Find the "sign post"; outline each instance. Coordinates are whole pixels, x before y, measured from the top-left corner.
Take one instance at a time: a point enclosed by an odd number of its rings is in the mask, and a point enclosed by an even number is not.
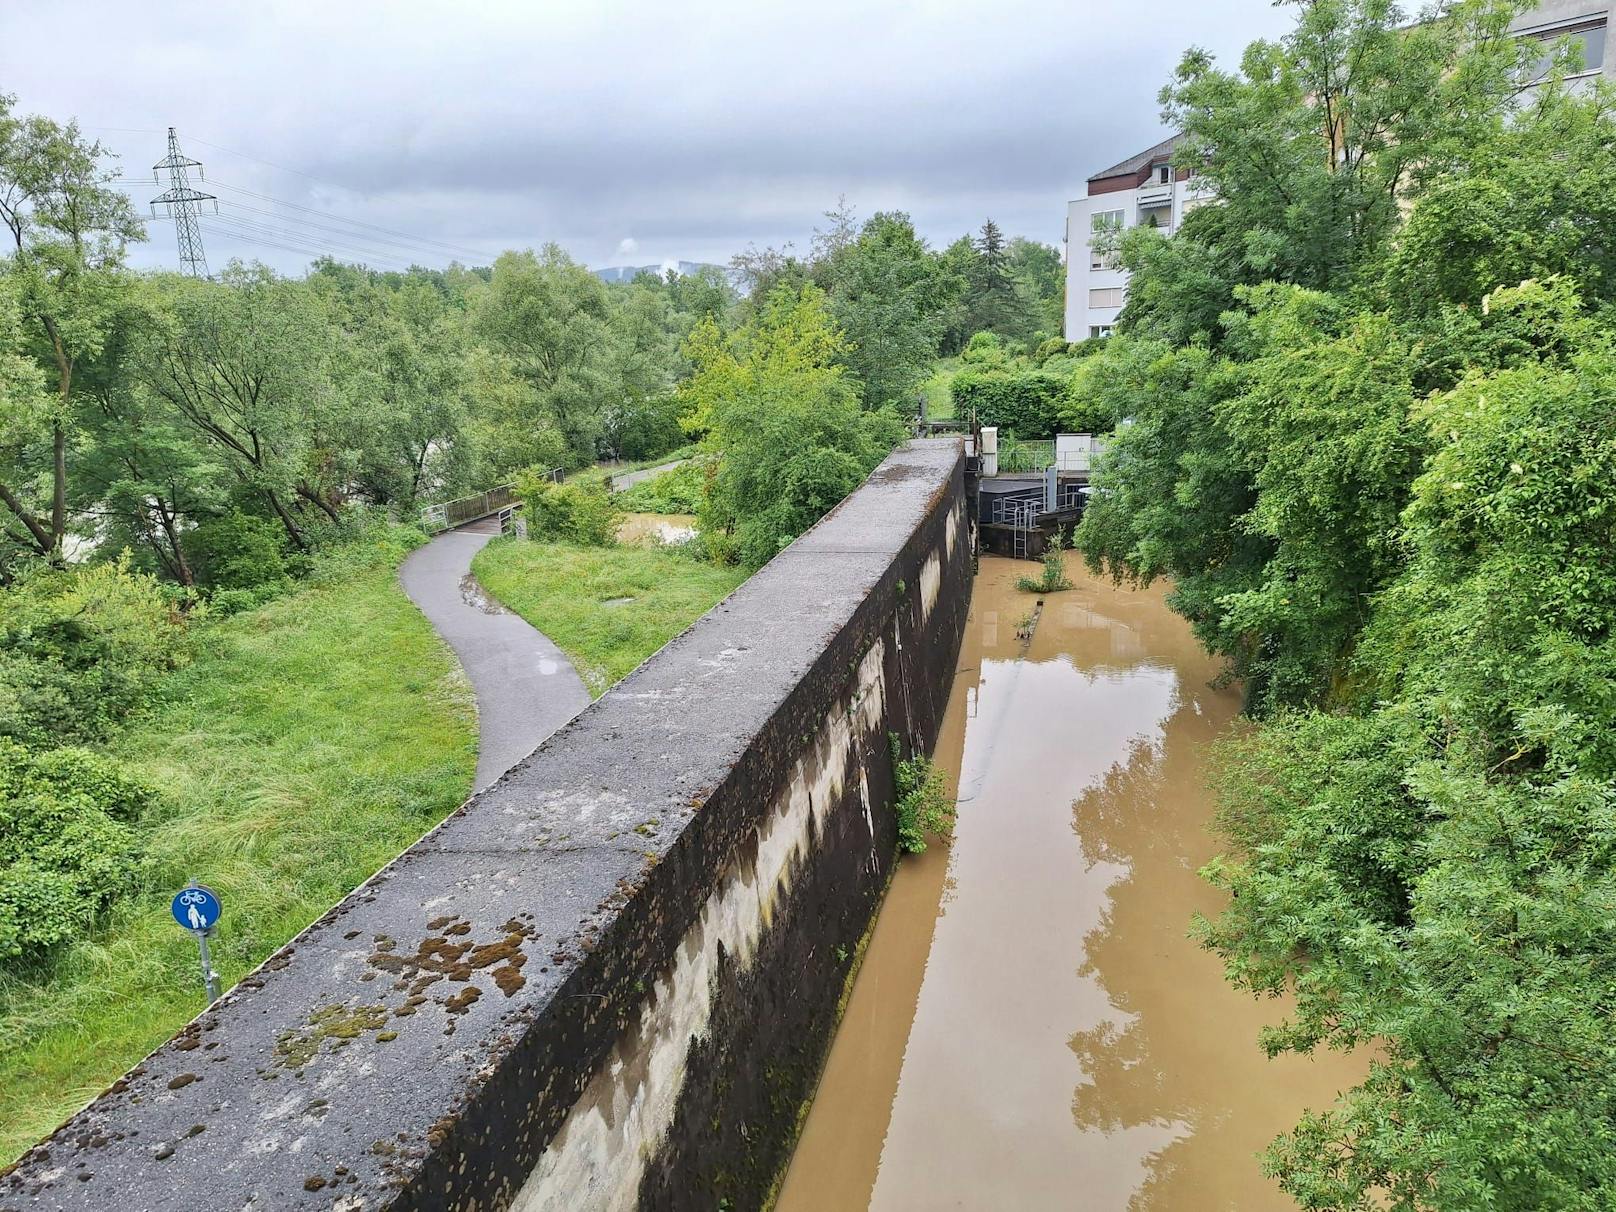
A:
[[[218,896],[212,889],[198,883],[194,879],[171,900],[171,912],[177,923],[192,933],[198,944],[203,977],[210,1004],[220,996],[220,982],[218,973],[212,967],[208,941],[222,913],[222,905]]]

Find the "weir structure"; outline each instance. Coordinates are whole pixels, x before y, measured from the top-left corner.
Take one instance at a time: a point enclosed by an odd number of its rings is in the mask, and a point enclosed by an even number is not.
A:
[[[0,1177],[0,1209],[119,1209],[580,1209],[757,1207],[769,1198],[816,1080],[856,954],[896,859],[892,751],[930,750],[945,708],[968,608],[972,566],[959,438],[912,441],[889,457],[852,496],[727,599],[277,954]]]

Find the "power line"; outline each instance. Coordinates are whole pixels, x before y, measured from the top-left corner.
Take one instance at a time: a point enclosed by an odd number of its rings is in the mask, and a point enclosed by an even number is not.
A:
[[[338,241],[292,228],[281,227],[227,212],[222,212],[216,223],[229,225],[240,232],[248,232],[275,240],[299,243],[319,250],[323,255],[358,256],[408,265],[409,259],[396,250],[372,247],[345,241]]]
[[[442,256],[441,252],[421,243],[380,235],[370,235],[366,233],[319,223],[293,215],[287,215],[280,212],[252,206],[247,203],[226,199],[225,204],[233,209],[267,217],[279,222],[292,223],[342,238],[383,247],[391,246],[422,255]]]
[[[454,254],[484,257],[486,253],[463,246],[407,233],[276,198],[246,188],[215,181],[217,187],[252,197],[294,210],[392,236],[399,237],[410,242],[432,246]]]

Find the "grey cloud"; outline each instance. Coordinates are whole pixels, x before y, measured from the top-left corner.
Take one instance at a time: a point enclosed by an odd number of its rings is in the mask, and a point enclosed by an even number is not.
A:
[[[108,128],[177,129],[257,160],[190,143],[212,179],[354,219],[487,252],[556,240],[585,262],[610,263],[626,235],[638,242],[632,260],[724,259],[750,242],[807,242],[823,211],[844,193],[861,211],[906,208],[929,239],[944,243],[992,216],[1011,232],[1058,243],[1066,205],[1091,171],[1159,138],[1156,93],[1183,49],[1194,42],[1230,61],[1250,38],[1274,34],[1287,19],[1263,0],[1161,0],[1154,5],[1016,0],[887,4],[822,0],[811,7],[730,0],[699,4],[602,0],[453,4],[436,0],[134,6],[116,2],[13,0],[0,9],[0,88],[19,94],[19,106]],[[135,177],[162,155],[160,135],[96,129]],[[172,235],[156,223],[139,264],[171,263]],[[215,228],[209,255],[254,253]],[[259,248],[265,261],[295,270],[302,255]],[[283,221],[316,244],[326,234],[307,230],[293,211]],[[221,187],[221,197],[262,205]]]

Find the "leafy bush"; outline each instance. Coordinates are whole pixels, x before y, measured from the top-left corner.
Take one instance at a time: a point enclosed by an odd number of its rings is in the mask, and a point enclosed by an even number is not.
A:
[[[564,541],[593,546],[609,546],[616,542],[616,531],[622,512],[604,483],[567,483],[556,485],[532,470],[517,474],[516,491],[524,505],[529,537],[537,540]]]
[[[1017,578],[1016,587],[1021,591],[1042,594],[1069,590],[1074,586],[1066,575],[1062,553],[1066,546],[1058,533],[1050,541],[1042,558],[1042,574],[1036,579],[1025,577]]]
[[[210,611],[219,617],[226,617],[254,609],[288,593],[291,587],[290,582],[283,581],[248,588],[220,590],[209,599]]]
[[[839,502],[860,483],[902,437],[903,425],[889,409],[864,410],[839,358],[847,346],[816,286],[782,286],[771,292],[755,319],[740,333],[724,334],[709,322],[698,325],[685,348],[697,371],[680,387],[691,414],[709,428],[709,446],[721,457],[700,509],[702,542],[712,557],[760,567]]]
[[[900,737],[889,732],[889,742],[893,763],[895,790],[895,813],[897,818],[900,848],[906,853],[921,854],[927,847],[926,834],[946,835],[950,832],[957,815],[957,804],[947,796],[942,772],[923,754],[917,753],[907,759],[902,758]]]
[[[700,509],[713,465],[712,458],[690,460],[668,472],[638,483],[616,495],[615,500],[624,509],[639,512],[695,514]]]
[[[104,906],[128,884],[138,862],[139,844],[130,823],[153,803],[152,789],[127,775],[116,762],[79,748],[60,748],[33,755],[15,743],[0,738],[0,965],[35,959],[51,947],[82,932]]]
[[[42,570],[0,595],[0,735],[30,747],[99,740],[148,698],[159,677],[181,660],[180,640],[184,627],[171,592],[150,575],[132,571],[126,557],[116,562],[64,570]]]
[[[970,416],[973,410],[979,423],[1015,433],[1025,439],[1050,439],[1059,431],[1067,383],[1063,377],[1041,370],[967,366],[954,377],[951,387],[957,416]]]
[[[233,509],[230,513],[203,522],[187,535],[184,543],[188,558],[200,584],[226,590],[251,588],[286,580],[288,575],[283,548],[283,531],[275,522]]]

